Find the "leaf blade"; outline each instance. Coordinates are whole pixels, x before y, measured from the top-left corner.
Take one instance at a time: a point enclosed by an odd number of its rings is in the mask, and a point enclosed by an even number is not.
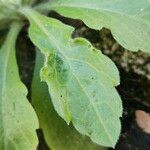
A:
[[[107,146],[114,146],[118,138],[120,131],[120,123],[119,118],[122,113],[122,106],[120,98],[117,92],[114,87],[118,82],[119,75],[117,70],[114,64],[105,56],[97,50],[90,45],[87,41],[79,38],[75,40],[70,39],[72,29],[64,25],[57,20],[48,18],[40,15],[33,11],[26,10],[25,14],[27,15],[30,21],[31,25],[29,29],[29,35],[34,44],[38,47],[45,56],[46,60],[43,68],[41,72],[42,80],[47,82],[54,106],[57,111],[61,117],[68,121],[65,117],[67,108],[71,121],[78,131],[85,135],[88,135],[95,142],[102,145]],[[100,66],[109,66],[109,70],[107,67],[103,69],[97,66],[96,65],[96,61]],[[108,122],[112,117],[114,125],[110,126]],[[108,76],[112,76],[113,72],[115,77],[114,79],[115,84]],[[100,71],[95,71],[95,67],[99,70],[106,72],[107,76]],[[102,58],[105,58],[105,62],[99,60]],[[101,108],[105,112],[104,116],[101,110]],[[90,61],[95,59],[95,63]],[[106,94],[109,90],[110,95]],[[104,108],[100,106],[103,104]],[[105,109],[108,108],[110,112]],[[98,92],[100,88],[101,92]]]
[[[105,150],[105,148],[102,148],[97,145],[93,143],[85,136],[80,135],[71,125],[69,126],[58,116],[53,107],[48,91],[48,89],[45,83],[40,82],[40,70],[42,67],[44,62],[44,58],[41,53],[37,51],[36,60],[36,64],[33,81],[32,86],[32,103],[38,115],[40,124],[40,128],[42,129],[47,143],[51,149],[58,150],[67,150],[65,149],[74,150],[82,150],[80,149],[87,150]]]
[[[137,1],[139,0],[133,0],[132,2],[129,0],[112,0],[108,1],[100,0],[89,1],[85,0],[81,1],[77,0],[73,1],[69,0],[57,0],[49,3],[49,5],[47,4],[42,8],[45,9],[53,9],[65,16],[73,18],[81,19],[82,20],[90,27],[96,29],[100,29],[103,27],[110,29],[115,39],[124,47],[130,50],[135,51],[141,50],[145,52],[150,52],[150,24],[149,19],[145,18],[149,18],[150,2],[149,0]]]
[[[1,136],[0,143],[0,149],[9,150],[23,149],[24,150],[31,150],[36,149],[36,147],[38,143],[38,138],[37,140],[35,129],[39,128],[38,127],[38,122],[35,113],[32,108],[31,106],[26,99],[27,91],[24,85],[20,82],[18,70],[15,55],[15,41],[20,30],[20,25],[16,24],[13,24],[11,29],[7,37],[5,42],[2,47],[0,51],[0,105],[0,138]],[[29,115],[28,113],[30,113],[30,117]]]

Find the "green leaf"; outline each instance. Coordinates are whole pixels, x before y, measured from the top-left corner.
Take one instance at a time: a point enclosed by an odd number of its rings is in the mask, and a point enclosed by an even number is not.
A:
[[[21,1],[23,0],[6,0],[8,1],[4,0],[0,0],[0,4],[7,5],[21,5]]]
[[[150,18],[150,12],[150,1],[148,0],[108,0],[110,1],[104,0],[52,0],[49,4],[43,5],[44,6],[40,8],[47,9],[51,9],[55,10],[65,16],[73,18],[77,18],[82,20],[90,27],[96,29],[100,29],[103,27],[110,29],[114,37],[121,45],[130,50],[135,51],[141,50],[145,52],[150,52]]]
[[[18,24],[13,24],[9,33],[6,39],[6,40],[0,50],[0,149],[3,150],[14,150],[18,149],[25,150],[35,150],[37,146],[38,142],[35,131],[38,127],[38,121],[35,113],[33,109],[26,98],[27,92],[26,88],[25,87],[20,80],[15,55],[15,41],[16,39],[21,26]]]
[[[81,133],[90,137],[93,141],[104,146],[113,146],[116,144],[118,137],[120,133],[120,122],[119,118],[122,113],[122,107],[120,98],[114,86],[119,83],[119,74],[117,69],[113,62],[109,58],[105,56],[99,51],[92,46],[89,42],[81,38],[73,39],[70,38],[71,34],[73,30],[71,27],[63,25],[62,23],[54,19],[45,17],[39,14],[34,11],[26,9],[23,14],[26,14],[30,21],[29,35],[34,44],[40,49],[45,56],[45,63],[43,68],[41,72],[42,80],[47,82],[54,106],[59,115],[67,121],[68,124],[71,120],[77,130]]]
[[[32,103],[36,111],[39,118],[40,126],[44,133],[45,138],[47,143],[52,150],[106,150],[106,148],[102,148],[93,143],[85,136],[80,135],[71,125],[69,126],[59,117],[55,111],[51,102],[51,101],[46,84],[42,82],[40,82],[40,75],[39,75],[41,67],[43,66],[44,58],[43,60],[43,55],[37,51],[36,61],[36,65],[34,75],[32,86]]]

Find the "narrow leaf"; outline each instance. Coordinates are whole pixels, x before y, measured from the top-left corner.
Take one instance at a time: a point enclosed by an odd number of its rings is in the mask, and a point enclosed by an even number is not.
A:
[[[145,52],[150,52],[150,18],[150,12],[150,1],[148,0],[108,0],[110,1],[104,0],[53,0],[48,3],[50,4],[46,4],[41,8],[46,9],[51,9],[55,10],[65,16],[73,18],[77,18],[82,20],[90,27],[96,29],[100,29],[103,27],[110,29],[114,37],[121,45],[130,50],[135,51],[141,50]]]
[[[101,53],[101,52],[94,48],[92,46],[89,42],[81,38],[78,38],[74,40],[70,38],[73,29],[64,25],[60,22],[54,19],[45,17],[39,14],[34,11],[26,9],[24,12],[30,20],[31,25],[29,29],[29,35],[34,44],[40,49],[45,56],[46,61],[42,70],[41,73],[42,80],[47,82],[54,106],[59,115],[63,118],[68,122],[72,121],[76,129],[81,133],[90,136],[93,141],[99,144],[106,146],[114,146],[117,141],[118,137],[120,133],[120,122],[119,118],[122,113],[122,107],[120,98],[114,86],[119,83],[119,76],[118,71],[116,67],[112,61]]]
[[[13,24],[4,44],[3,45],[0,50],[0,149],[3,150],[15,150],[19,149],[24,150],[35,150],[38,143],[35,130],[38,128],[38,123],[37,118],[33,109],[26,98],[27,92],[26,88],[25,87],[20,80],[15,56],[15,41],[20,30],[20,25],[16,24]]]
[[[39,118],[40,126],[44,133],[45,138],[47,143],[52,150],[106,150],[106,148],[102,148],[95,144],[91,141],[85,136],[80,135],[71,125],[69,126],[58,116],[53,107],[48,91],[48,89],[45,83],[40,82],[40,70],[44,63],[43,55],[39,52],[37,51],[36,61],[36,65],[34,75],[32,86],[32,103],[36,111]]]

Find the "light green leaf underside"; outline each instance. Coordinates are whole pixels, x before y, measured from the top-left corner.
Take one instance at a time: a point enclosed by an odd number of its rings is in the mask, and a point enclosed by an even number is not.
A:
[[[45,63],[43,68],[41,72],[42,80],[47,82],[54,106],[59,115],[63,118],[68,122],[72,121],[76,129],[81,133],[89,136],[95,142],[102,145],[107,146],[114,146],[117,141],[120,131],[120,122],[119,118],[122,113],[122,107],[120,98],[114,86],[119,83],[119,76],[117,68],[111,60],[105,56],[99,51],[92,47],[92,45],[87,41],[83,39],[79,38],[74,40],[70,38],[73,29],[69,27],[64,25],[60,22],[54,19],[45,17],[33,11],[29,10],[24,10],[25,15],[26,14],[30,21],[29,35],[34,44],[40,49],[45,56]]]
[[[17,36],[20,29],[20,25],[13,24],[4,44],[3,45],[0,50],[0,149],[3,150],[35,150],[37,146],[38,142],[35,131],[38,127],[38,123],[36,115],[33,109],[26,98],[27,92],[26,88],[25,87],[20,80],[15,55],[15,40]]]
[[[68,126],[58,115],[54,109],[48,92],[48,89],[45,83],[41,82],[40,81],[40,75],[39,77],[40,70],[44,63],[43,55],[37,51],[35,71],[32,86],[32,103],[36,111],[39,118],[40,126],[44,133],[45,138],[48,145],[52,150],[106,150],[106,148],[102,148],[95,144],[91,141],[85,136],[80,135],[72,126]]]
[[[141,50],[145,52],[150,52],[150,0],[108,0],[110,1],[104,0],[53,0],[48,4],[47,4],[42,8],[45,9],[51,9],[55,10],[65,16],[73,18],[77,18],[82,20],[90,27],[96,29],[100,29],[103,27],[109,28],[111,31],[114,37],[121,45],[130,50],[135,51]]]

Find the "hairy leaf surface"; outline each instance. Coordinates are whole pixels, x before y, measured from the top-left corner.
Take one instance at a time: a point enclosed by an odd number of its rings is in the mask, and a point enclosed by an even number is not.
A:
[[[114,37],[121,45],[130,50],[136,51],[141,50],[145,52],[150,52],[150,12],[150,0],[108,0],[110,1],[104,0],[53,0],[48,4],[50,5],[46,4],[43,8],[44,9],[53,9],[65,16],[73,18],[77,18],[82,20],[90,27],[96,29],[100,29],[103,27],[109,28],[111,31]]]
[[[3,150],[35,150],[37,146],[38,142],[35,131],[38,127],[38,123],[36,115],[33,109],[26,98],[27,92],[26,88],[25,87],[20,80],[17,65],[15,54],[15,42],[17,35],[20,30],[20,25],[13,24],[4,44],[1,48],[0,51],[0,149]]]
[[[60,22],[54,19],[45,17],[33,11],[26,9],[24,12],[30,20],[31,25],[29,29],[29,35],[34,44],[40,49],[45,56],[45,63],[41,73],[42,80],[47,82],[54,106],[59,115],[63,118],[68,122],[72,121],[76,129],[83,134],[88,135],[95,142],[102,145],[107,146],[114,146],[118,138],[120,131],[120,122],[119,118],[122,113],[122,107],[120,98],[114,86],[119,83],[119,76],[117,68],[111,60],[105,56],[99,51],[92,46],[89,42],[83,39],[79,38],[74,40],[70,38],[73,29],[69,27],[64,25]]]
[[[71,125],[69,126],[60,118],[54,109],[49,95],[48,90],[46,83],[40,82],[40,70],[44,63],[43,55],[37,51],[36,64],[34,76],[32,86],[32,103],[36,111],[39,118],[40,126],[44,133],[44,137],[45,137],[47,143],[52,150],[106,150],[106,148],[102,148],[95,144],[91,141],[85,136],[83,136],[76,131]]]

